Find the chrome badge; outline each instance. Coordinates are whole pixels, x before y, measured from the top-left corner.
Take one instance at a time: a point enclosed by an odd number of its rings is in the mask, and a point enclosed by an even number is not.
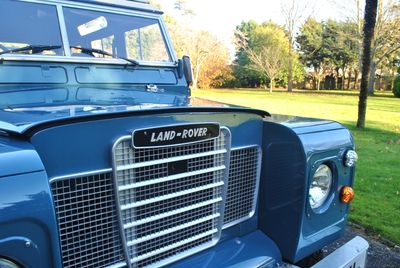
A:
[[[212,139],[219,137],[220,132],[220,128],[219,124],[213,123],[204,123],[202,124],[196,124],[178,125],[161,127],[137,130],[132,133],[132,143],[134,148],[143,148],[160,147],[191,143]]]

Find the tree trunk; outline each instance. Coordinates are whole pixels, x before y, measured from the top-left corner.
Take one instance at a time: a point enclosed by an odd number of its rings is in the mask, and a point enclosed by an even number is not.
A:
[[[339,68],[336,68],[336,73],[335,82],[334,89],[340,89],[339,76]]]
[[[351,81],[352,75],[352,68],[349,68],[348,73],[348,77],[346,89],[349,90],[350,90]]]
[[[289,49],[289,58],[288,75],[288,92],[292,92],[293,90],[293,49],[292,44],[290,44]]]
[[[312,85],[311,83],[311,85],[313,90],[316,90],[316,86],[317,88],[316,84],[317,82],[315,77],[313,76],[311,80]]]
[[[376,64],[373,60],[371,63],[370,70],[369,78],[368,93],[369,95],[373,95],[374,93],[375,83],[376,73],[375,75],[376,69]]]
[[[371,45],[374,35],[376,20],[378,0],[366,0],[365,12],[364,21],[365,21],[363,30],[364,34],[363,45],[363,57],[361,86],[359,98],[357,128],[364,128],[365,126],[366,115],[367,103],[369,75],[371,62]]]
[[[392,69],[391,74],[391,80],[390,87],[390,91],[393,91],[395,78],[396,77],[395,74],[395,69]]]
[[[270,85],[270,87],[269,92],[272,93],[273,91],[274,83],[274,79],[271,78]]]
[[[341,85],[341,89],[344,90],[345,88],[345,81],[346,67],[344,66],[340,69],[342,69],[342,76]]]
[[[196,90],[197,88],[198,90],[198,82],[197,77],[193,77],[192,89]]]
[[[317,91],[321,90],[320,89],[321,80],[319,76],[317,79]]]
[[[359,75],[362,70],[363,53],[362,49],[363,49],[363,23],[362,16],[360,11],[361,7],[361,2],[360,0],[356,0],[357,2],[357,34],[358,36],[357,41],[358,47],[357,45],[358,51],[358,70],[356,70],[355,90],[356,89],[360,90],[359,81]]]
[[[200,64],[198,64],[195,68],[194,76],[193,79],[193,83],[192,87],[194,90],[198,89],[198,80],[200,72]]]
[[[358,90],[360,89],[358,85],[359,83],[359,71],[357,70],[355,70],[355,78],[354,89]]]

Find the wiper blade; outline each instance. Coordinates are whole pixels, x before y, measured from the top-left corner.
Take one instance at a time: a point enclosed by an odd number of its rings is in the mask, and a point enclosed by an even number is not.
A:
[[[29,45],[24,47],[8,50],[7,50],[0,52],[0,55],[5,54],[11,54],[15,53],[28,51],[32,51],[32,54],[40,53],[47,50],[51,50],[58,49],[62,47],[61,45]]]
[[[71,46],[71,48],[73,48],[81,50],[82,53],[87,54],[93,56],[93,53],[95,53],[112,57],[112,58],[121,59],[126,61],[130,63],[135,66],[140,65],[138,61],[131,59],[123,57],[114,56],[114,55],[106,51],[100,49],[90,48],[75,46]]]

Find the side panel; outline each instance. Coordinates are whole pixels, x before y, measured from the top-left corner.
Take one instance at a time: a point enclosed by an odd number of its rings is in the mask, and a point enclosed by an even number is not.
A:
[[[347,150],[354,149],[354,143],[350,132],[345,128],[335,130],[299,135],[307,155],[308,164],[307,169],[307,189],[311,182],[312,176],[320,164],[324,163],[328,163],[333,172],[333,190],[327,201],[320,209],[314,210],[310,207],[308,199],[304,211],[305,211],[302,222],[302,232],[299,240],[298,251],[296,258],[298,260],[303,258],[314,252],[329,243],[333,242],[343,234],[347,218],[349,205],[345,204],[340,201],[340,190],[343,186],[348,185],[352,186],[354,177],[354,168],[345,167],[343,163],[344,156]]]
[[[42,171],[0,178],[0,256],[4,256],[14,260],[26,267],[61,267],[61,262],[59,252],[58,233],[56,227],[55,213],[52,205],[52,201],[46,173]]]
[[[6,136],[2,138],[0,135],[0,180],[2,176],[3,177],[24,173],[44,170],[43,165],[38,155],[34,149],[31,145],[21,140],[17,140]]]
[[[40,158],[32,145],[24,141],[9,137],[0,137],[0,256],[7,257],[13,259],[27,267],[52,267],[61,265],[59,251],[58,234],[53,204],[48,182],[48,178]]]
[[[263,149],[263,163],[261,177],[260,192],[259,215],[259,228],[275,241],[280,249],[283,257],[287,259],[293,259],[297,251],[297,245],[301,232],[301,221],[304,213],[305,195],[306,158],[300,141],[295,133],[285,126],[273,123],[265,122],[264,126]]]
[[[339,193],[342,186],[353,184],[354,171],[352,168],[345,168],[343,164],[343,158],[346,151],[354,147],[351,135],[347,129],[335,127],[330,130],[325,128],[320,131],[310,133],[298,134],[286,126],[269,122],[264,123],[263,167],[260,192],[260,228],[278,244],[284,258],[292,262],[296,262],[318,250],[329,243],[339,238],[344,230],[348,210],[348,206],[340,202]],[[319,165],[324,163],[329,165],[333,172],[333,189],[324,205],[316,210],[310,207],[308,199],[308,190],[314,173]]]

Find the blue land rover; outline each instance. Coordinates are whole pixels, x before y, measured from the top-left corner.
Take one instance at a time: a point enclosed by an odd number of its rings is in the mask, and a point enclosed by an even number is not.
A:
[[[356,156],[353,139],[348,130],[338,123],[331,121],[272,115],[264,111],[232,106],[191,97],[189,86],[192,80],[189,57],[177,58],[162,18],[162,12],[143,1],[109,0],[0,0],[0,268],[33,267],[251,267],[289,267],[339,238],[344,231],[352,189]],[[357,237],[317,263],[314,267],[364,267],[367,244],[362,238]]]

